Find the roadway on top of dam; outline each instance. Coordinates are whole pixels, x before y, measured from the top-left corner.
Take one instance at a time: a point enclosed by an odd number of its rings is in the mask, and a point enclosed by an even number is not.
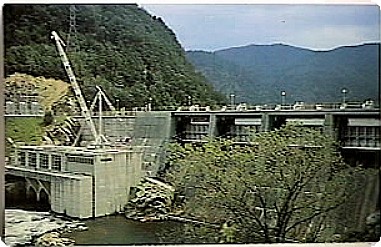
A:
[[[144,108],[132,111],[123,111],[119,110],[114,112],[108,111],[103,111],[101,115],[103,118],[124,117],[134,117],[138,114],[152,112],[170,112],[173,116],[190,115],[207,115],[211,114],[216,115],[235,115],[242,116],[249,115],[251,116],[255,115],[259,116],[263,114],[284,116],[293,115],[293,116],[298,115],[313,116],[330,114],[337,115],[352,115],[371,116],[380,115],[380,107],[374,107],[369,108],[359,107],[346,107],[344,108],[339,105],[331,105],[327,107],[320,107],[317,105],[299,107],[294,105],[280,106],[261,106],[239,107],[239,105],[235,107],[223,107],[217,110],[206,107],[180,107],[176,108],[172,107],[168,107],[161,110],[152,109],[152,111],[148,109]],[[16,112],[14,113],[5,113],[3,117],[42,117],[45,115],[40,113],[39,114],[21,113]],[[84,117],[78,112],[67,116],[78,118]],[[99,117],[99,112],[93,112],[92,117]],[[65,114],[56,114],[60,116]]]

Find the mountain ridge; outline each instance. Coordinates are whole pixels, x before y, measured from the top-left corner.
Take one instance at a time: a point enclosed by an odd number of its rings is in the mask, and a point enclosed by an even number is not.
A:
[[[186,50],[184,51],[189,52],[197,52],[199,51],[211,53],[220,51],[227,50],[244,47],[253,46],[278,46],[276,45],[282,46],[291,47],[314,52],[327,52],[342,48],[349,47],[347,48],[369,45],[376,45],[381,44],[381,42],[373,41],[368,41],[370,42],[365,42],[356,44],[352,44],[336,46],[331,48],[313,48],[295,45],[280,42],[276,43],[266,44],[260,44],[252,43],[244,45],[240,45],[229,47],[219,48],[215,50],[192,49]]]
[[[237,100],[250,103],[280,103],[280,91],[287,91],[287,104],[295,101],[316,102],[338,102],[342,99],[341,88],[348,88],[348,100],[362,101],[369,98],[378,101],[379,83],[379,55],[380,43],[372,42],[353,46],[342,46],[329,51],[315,51],[283,44],[261,45],[251,45],[209,52],[195,51],[187,52],[187,56],[198,70],[203,73],[216,88],[226,95],[233,94],[238,96]],[[238,78],[237,69],[241,71]],[[230,68],[227,63],[234,64]]]

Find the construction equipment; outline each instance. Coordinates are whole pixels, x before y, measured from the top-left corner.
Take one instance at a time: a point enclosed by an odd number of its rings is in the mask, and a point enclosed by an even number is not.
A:
[[[99,100],[99,104],[101,102],[102,98],[102,96],[111,111],[114,112],[116,112],[116,108],[113,106],[111,102],[107,96],[99,86],[95,86],[98,91],[98,92],[95,97],[94,102],[93,100],[92,104],[90,108],[90,111],[92,111],[95,105],[97,99]]]
[[[90,111],[91,113],[94,109],[97,102],[98,100],[99,110],[99,121],[98,119],[99,125],[98,136],[101,136],[98,138],[102,138],[105,141],[107,142],[106,138],[101,134],[102,132],[101,125],[102,127],[102,97],[112,112],[116,113],[116,109],[112,104],[105,93],[103,91],[99,86],[94,86],[97,88],[98,92],[94,98],[93,102],[92,102],[90,107]],[[77,146],[79,139],[79,138],[83,131],[83,128],[82,125],[77,136],[73,144],[73,146]]]
[[[81,109],[81,112],[85,119],[86,124],[90,129],[90,131],[95,141],[95,145],[101,145],[103,141],[108,142],[104,136],[97,133],[95,125],[91,118],[91,114],[86,104],[85,100],[83,96],[80,88],[76,80],[76,78],[71,68],[70,63],[64,50],[63,47],[66,46],[63,41],[55,31],[52,31],[52,35],[51,38],[55,40],[55,43],[62,62],[72,87]]]

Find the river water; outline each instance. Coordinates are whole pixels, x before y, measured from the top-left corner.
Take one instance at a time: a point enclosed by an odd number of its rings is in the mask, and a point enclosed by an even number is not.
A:
[[[147,245],[152,244],[175,244],[170,242],[161,242],[158,234],[164,230],[171,230],[175,227],[179,227],[182,223],[174,222],[146,222],[144,223],[127,219],[122,214],[80,221],[72,221],[67,218],[63,219],[46,212],[32,210],[12,209],[6,209],[6,219],[5,240],[11,246],[16,246],[30,243],[34,236],[41,236],[43,233],[69,227],[75,229],[77,225],[84,223],[88,230],[83,231],[71,230],[62,234],[62,237],[70,238],[75,240],[76,245],[136,245],[143,244]]]
[[[179,226],[183,223],[173,222],[145,222],[145,223],[129,220],[122,214],[80,221],[88,227],[88,231],[73,231],[69,233],[66,233],[62,236],[74,239],[78,245],[121,245],[144,244],[161,244],[158,233],[166,229],[170,230],[177,226]],[[23,197],[12,196],[8,193],[6,193],[6,209],[18,209],[27,212],[35,212],[48,213],[50,206],[48,203],[39,203],[26,199]]]
[[[147,222],[143,223],[127,219],[122,215],[112,215],[114,216],[109,216],[93,219],[83,221],[89,229],[87,231],[79,232],[74,231],[70,233],[66,233],[62,236],[71,238],[75,240],[76,244],[81,245],[121,245],[144,244],[171,244],[169,243],[160,242],[158,235],[159,231],[167,228],[170,229],[177,226],[182,223],[172,222]]]

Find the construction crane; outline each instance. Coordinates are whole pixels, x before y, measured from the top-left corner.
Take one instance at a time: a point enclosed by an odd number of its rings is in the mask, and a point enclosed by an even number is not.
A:
[[[90,107],[90,111],[91,113],[94,109],[97,102],[98,100],[99,110],[99,118],[98,123],[99,121],[98,140],[100,137],[103,141],[107,142],[106,138],[102,135],[102,97],[112,112],[116,113],[116,109],[112,104],[110,100],[109,100],[107,96],[99,86],[95,86],[98,91],[98,92],[94,98],[94,99]],[[75,146],[77,145],[81,134],[82,134],[83,130],[83,127],[81,126],[77,137],[73,143],[72,145]]]
[[[97,95],[96,96],[97,99],[97,96],[100,101],[102,96],[103,98],[111,111],[114,112],[116,112],[116,108],[113,106],[111,102],[107,96],[99,86],[95,86],[98,91]],[[89,109],[93,109],[94,106],[92,105],[93,106]]]
[[[104,136],[97,133],[95,125],[91,118],[91,114],[86,104],[85,100],[83,96],[80,88],[76,80],[76,78],[71,68],[70,64],[63,47],[66,46],[63,41],[55,31],[51,31],[51,38],[55,40],[55,43],[62,62],[64,66],[66,72],[79,104],[80,105],[81,113],[84,117],[86,122],[95,141],[95,145],[101,145],[102,141],[106,141]]]

